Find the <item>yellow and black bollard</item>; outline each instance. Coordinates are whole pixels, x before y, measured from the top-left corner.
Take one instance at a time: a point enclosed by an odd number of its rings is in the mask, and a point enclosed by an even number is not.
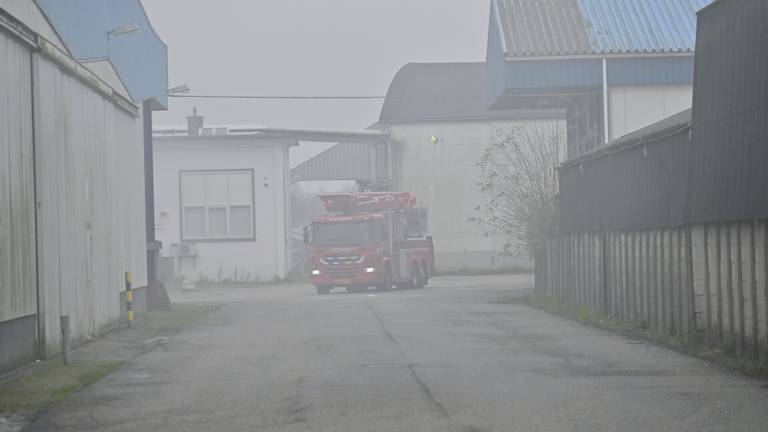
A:
[[[133,320],[134,320],[133,303],[132,280],[132,276],[130,272],[126,272],[125,275],[126,300],[127,312],[127,324],[128,328],[131,328]]]

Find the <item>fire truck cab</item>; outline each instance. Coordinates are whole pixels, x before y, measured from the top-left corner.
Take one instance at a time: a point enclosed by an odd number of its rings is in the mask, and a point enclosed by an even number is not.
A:
[[[350,292],[361,292],[369,289],[388,290],[393,287],[406,288],[419,288],[426,285],[434,270],[433,242],[428,229],[427,209],[415,206],[415,195],[408,193],[356,193],[323,195],[319,198],[324,202],[328,214],[314,220],[305,230],[305,242],[309,246],[311,257],[311,277],[318,294],[327,294],[334,288],[344,288]]]

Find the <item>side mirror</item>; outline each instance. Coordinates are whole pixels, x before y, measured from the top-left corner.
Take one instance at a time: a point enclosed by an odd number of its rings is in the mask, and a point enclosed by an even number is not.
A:
[[[303,242],[305,245],[309,245],[310,243],[310,234],[309,227],[304,227],[303,230]]]

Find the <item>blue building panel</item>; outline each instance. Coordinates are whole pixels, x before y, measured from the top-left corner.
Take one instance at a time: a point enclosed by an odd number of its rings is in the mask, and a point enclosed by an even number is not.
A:
[[[592,52],[601,54],[622,53],[649,53],[694,52],[696,37],[696,12],[708,5],[713,0],[577,0],[583,19],[583,23],[591,38]]]
[[[168,74],[166,45],[153,29],[140,0],[37,0],[39,5],[60,35],[72,54],[79,60],[102,59],[109,58],[135,101],[153,100],[156,109],[163,109],[167,107]],[[110,31],[119,27],[134,24],[139,28],[137,32],[111,36]]]
[[[634,58],[626,58],[608,59],[608,85],[689,85],[693,84],[694,56],[680,56],[678,57]]]
[[[508,90],[517,90],[552,87],[557,88],[580,87],[599,86],[602,82],[602,64],[600,59],[564,59],[557,60],[508,61],[506,67],[506,86]]]

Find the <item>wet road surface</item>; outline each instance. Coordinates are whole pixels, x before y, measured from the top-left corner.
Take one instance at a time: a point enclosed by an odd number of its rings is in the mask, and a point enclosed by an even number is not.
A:
[[[316,296],[310,285],[287,285],[274,287],[209,289],[175,295],[175,301],[225,303],[212,316],[172,338],[166,345],[131,362],[108,377],[77,393],[29,428],[38,431],[374,431],[645,431],[768,431],[768,390],[764,382],[748,379],[676,353],[573,323],[531,308],[510,304],[505,301],[532,286],[527,275],[436,278],[427,289]]]

